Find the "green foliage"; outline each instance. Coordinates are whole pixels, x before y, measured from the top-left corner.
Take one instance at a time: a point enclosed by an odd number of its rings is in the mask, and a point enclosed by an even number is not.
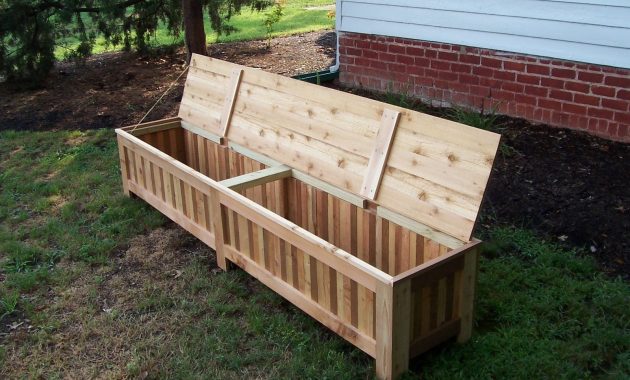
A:
[[[0,320],[6,316],[11,314],[16,311],[19,300],[19,292],[8,292],[0,297]]]
[[[496,106],[486,113],[482,107],[480,112],[468,110],[460,107],[455,107],[450,110],[448,115],[451,119],[460,123],[475,127],[476,128],[487,130],[492,130],[495,126],[497,119],[499,116],[496,112]]]
[[[266,13],[264,18],[263,23],[266,29],[267,48],[271,48],[271,42],[275,25],[279,22],[284,13],[284,8],[285,0],[277,0],[274,5],[273,9],[269,12]]]
[[[151,36],[155,34],[160,26],[165,26],[169,34],[176,36],[181,34],[182,26],[181,0],[0,0],[0,76],[10,81],[19,81],[36,84],[44,78],[53,66],[55,58],[55,48],[61,45],[71,37],[78,43],[66,47],[65,58],[80,59],[87,57],[91,52],[98,38],[103,38],[108,45],[121,46],[128,50],[134,48],[145,52]],[[245,5],[259,11],[272,4],[272,0],[204,0],[204,8],[209,17],[211,28],[220,35],[232,32],[236,29],[225,21],[239,13]]]

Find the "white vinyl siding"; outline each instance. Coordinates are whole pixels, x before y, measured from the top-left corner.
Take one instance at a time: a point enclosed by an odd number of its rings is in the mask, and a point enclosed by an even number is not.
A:
[[[475,0],[337,0],[337,30],[342,31],[400,37],[493,49],[503,51],[585,62],[626,68],[630,68],[630,0]]]

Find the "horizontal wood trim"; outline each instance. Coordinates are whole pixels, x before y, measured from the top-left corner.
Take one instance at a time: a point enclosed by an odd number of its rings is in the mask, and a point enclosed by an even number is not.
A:
[[[460,328],[460,319],[456,319],[448,322],[424,336],[411,342],[409,350],[409,357],[412,358],[421,354],[452,337],[456,336]]]
[[[366,335],[351,325],[342,321],[335,315],[325,309],[316,302],[304,296],[301,292],[270,273],[259,266],[256,262],[241,254],[231,246],[225,244],[224,249],[227,258],[277,293],[321,323],[369,355],[375,358],[376,352],[376,343],[374,339]]]
[[[313,187],[326,192],[342,200],[361,208],[366,208],[367,204],[367,199],[355,194],[351,193],[331,184],[297,170],[293,169],[292,174],[293,178],[301,181]]]
[[[291,176],[291,168],[285,165],[280,165],[267,168],[265,169],[220,181],[221,184],[235,191],[239,191],[256,186],[271,182]]]
[[[475,249],[482,242],[474,238],[471,242],[459,248],[453,250],[443,255],[428,261],[414,268],[399,274],[393,278],[394,283],[405,280],[406,279],[420,277],[426,275],[435,269],[448,263],[451,261],[460,259],[465,255]]]
[[[431,227],[395,212],[381,206],[377,206],[377,215],[392,222],[393,222],[414,232],[446,246],[450,248],[458,248],[464,246],[466,243],[454,237],[439,231]]]
[[[278,161],[274,160],[266,156],[251,150],[238,144],[232,142],[228,142],[228,147],[236,152],[261,163],[267,166],[278,166],[283,164]]]
[[[214,134],[213,133],[185,121],[181,121],[181,127],[189,131],[205,138],[217,144],[223,144],[223,138]]]

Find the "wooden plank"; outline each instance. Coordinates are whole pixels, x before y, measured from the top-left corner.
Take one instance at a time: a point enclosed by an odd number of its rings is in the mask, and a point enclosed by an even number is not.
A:
[[[411,294],[410,281],[403,281],[392,285],[379,284],[376,293],[376,372],[378,379],[392,380],[396,378],[407,370],[409,362],[410,331],[411,325]]]
[[[307,174],[294,169],[293,168],[292,175],[293,177],[309,185],[326,192],[340,199],[350,203],[358,207],[365,208],[367,203],[366,199],[360,196],[347,191]]]
[[[119,152],[119,159],[121,172],[121,176],[123,188],[123,192],[126,196],[130,196],[129,188],[128,183],[130,178],[129,167],[129,159],[127,149],[123,144],[122,140],[123,138],[119,135],[117,135],[118,148]]]
[[[235,191],[239,191],[256,186],[291,176],[292,171],[291,168],[285,165],[280,165],[234,177],[219,182],[223,185]]]
[[[450,248],[458,248],[463,246],[467,243],[454,237],[405,216],[381,206],[377,206],[377,215],[418,234],[428,238],[436,242],[444,245]]]
[[[209,195],[209,200],[211,211],[211,216],[215,240],[215,249],[217,260],[217,264],[222,270],[226,271],[229,269],[225,255],[224,233],[227,222],[218,198],[218,194],[216,190],[212,190]]]
[[[474,238],[471,242],[466,245],[451,251],[444,255],[428,261],[418,266],[393,277],[394,282],[403,280],[407,278],[417,278],[421,279],[426,273],[434,269],[447,264],[451,261],[456,261],[462,257],[475,250],[478,245],[482,242]]]
[[[334,331],[339,335],[369,355],[375,357],[375,340],[349,324],[342,321],[336,316],[311,299],[262,268],[255,262],[249,258],[241,254],[231,246],[225,246],[226,251],[233,262],[247,272],[277,293],[321,323]]]
[[[410,350],[410,358],[416,357],[450,338],[455,336],[460,329],[460,320],[456,319],[448,322],[418,339],[411,342],[409,352]]]
[[[220,122],[220,126],[219,135],[222,137],[226,137],[227,135],[233,112],[238,93],[238,91],[243,73],[243,69],[233,69],[232,75],[228,93],[226,96],[223,110],[221,115]]]
[[[189,122],[181,120],[181,127],[193,133],[209,140],[217,144],[222,144],[224,139],[220,136],[218,136],[207,130],[196,126]]]
[[[372,200],[376,198],[387,160],[393,139],[400,116],[400,112],[388,109],[384,109],[379,130],[376,137],[374,148],[370,157],[366,172],[361,186],[360,195]]]
[[[470,339],[472,334],[474,301],[478,265],[479,253],[477,247],[473,247],[465,256],[465,260],[464,267],[462,272],[461,285],[460,289],[454,290],[461,292],[461,296],[460,300],[459,309],[461,321],[461,327],[457,339],[460,344]]]

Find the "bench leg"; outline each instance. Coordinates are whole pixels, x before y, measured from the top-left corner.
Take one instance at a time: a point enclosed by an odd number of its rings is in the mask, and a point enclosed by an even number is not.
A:
[[[376,295],[376,374],[378,379],[385,380],[393,380],[408,370],[409,363],[411,315],[411,283],[408,279],[392,284],[378,284]]]
[[[211,215],[214,231],[216,259],[217,257],[217,264],[222,270],[226,271],[230,269],[232,263],[225,257],[224,246],[224,240],[225,236],[224,233],[225,229],[224,228],[227,218],[223,211],[224,211],[219,201],[219,195],[217,191],[212,189],[209,198],[211,210]]]
[[[474,299],[475,293],[479,252],[476,247],[465,255],[464,267],[462,271],[462,277],[460,293],[460,318],[461,322],[460,327],[460,331],[457,337],[457,343],[463,343],[469,340],[472,334],[473,322]]]

